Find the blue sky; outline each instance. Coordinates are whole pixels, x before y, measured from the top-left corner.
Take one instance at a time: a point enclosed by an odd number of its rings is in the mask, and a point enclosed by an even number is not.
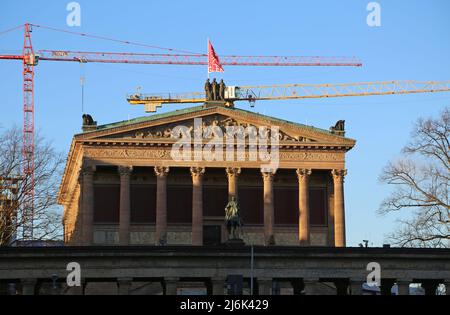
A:
[[[358,56],[364,63],[363,68],[314,68],[226,67],[223,77],[228,85],[278,84],[285,83],[337,83],[388,80],[450,80],[449,0],[420,0],[377,1],[381,6],[381,27],[369,27],[366,22],[368,0],[340,1],[233,1],[220,2],[220,7],[211,8],[210,1],[119,1],[81,0],[81,27],[69,27],[66,23],[66,6],[70,1],[41,0],[24,2],[2,1],[0,8],[0,31],[28,22],[63,29],[197,52],[206,52],[206,39],[210,37],[218,54],[259,55],[289,55]],[[414,121],[420,117],[436,116],[444,107],[450,105],[450,93],[364,97],[319,100],[259,102],[254,110],[261,113],[312,125],[326,129],[340,119],[346,119],[347,136],[357,140],[357,146],[348,154],[346,186],[346,212],[348,245],[355,246],[366,238],[375,246],[382,245],[385,235],[395,227],[394,216],[378,217],[375,212],[383,198],[388,195],[390,188],[380,184],[377,179],[387,161],[398,157],[402,146],[406,144]],[[132,107],[125,101],[125,95],[140,86],[144,92],[201,91],[207,67],[137,65],[87,64],[81,69],[79,64],[46,62],[42,61],[36,69],[36,126],[44,136],[52,140],[59,150],[67,152],[73,134],[80,131],[81,119],[80,73],[86,75],[85,108],[101,124],[145,115],[141,107]],[[22,82],[20,62],[0,61],[1,128],[22,124]],[[34,49],[152,52],[160,51],[96,40],[36,29],[33,33]],[[23,38],[20,30],[0,36],[0,51],[21,50]],[[175,105],[168,105],[162,112],[179,108]],[[248,109],[244,103],[237,106]]]

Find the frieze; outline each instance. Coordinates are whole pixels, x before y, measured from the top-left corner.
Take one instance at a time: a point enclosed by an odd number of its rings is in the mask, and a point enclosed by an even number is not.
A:
[[[141,159],[165,159],[170,158],[170,150],[165,150],[159,149],[155,150],[151,149],[105,149],[98,149],[86,148],[84,155],[89,158],[104,158]]]
[[[116,148],[85,148],[84,156],[88,158],[121,159],[140,159],[171,160],[173,156],[170,148],[166,149],[132,148],[134,149]],[[279,159],[282,161],[344,161],[344,153],[334,152],[293,152],[279,151]],[[255,152],[250,153],[247,149],[245,152],[234,152],[234,156],[236,161],[239,154],[239,161],[255,161]],[[223,151],[223,161],[227,159],[226,150]],[[256,152],[257,159],[260,160],[260,154]],[[191,152],[192,157],[194,157],[194,149]]]

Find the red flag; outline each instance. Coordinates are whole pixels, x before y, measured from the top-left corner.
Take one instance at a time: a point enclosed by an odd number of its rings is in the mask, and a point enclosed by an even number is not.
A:
[[[210,41],[208,39],[208,73],[217,72],[224,72],[224,70],[221,65],[220,62],[219,58],[216,54],[214,49]]]

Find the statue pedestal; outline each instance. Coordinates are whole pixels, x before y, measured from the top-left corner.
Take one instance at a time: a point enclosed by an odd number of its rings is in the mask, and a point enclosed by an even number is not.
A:
[[[233,107],[233,102],[229,101],[218,100],[216,101],[206,101],[204,104],[204,108],[216,107],[218,106],[229,107]]]
[[[245,242],[241,239],[230,239],[225,242],[225,245],[230,246],[245,246]]]

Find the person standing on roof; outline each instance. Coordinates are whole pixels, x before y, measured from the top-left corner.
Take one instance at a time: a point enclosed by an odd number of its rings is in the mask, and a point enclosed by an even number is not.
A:
[[[211,99],[211,88],[212,90],[211,84],[209,78],[206,80],[205,87],[205,93],[206,101],[210,101]]]
[[[218,84],[215,78],[214,78],[211,85],[212,87],[212,96],[214,97],[211,99],[215,101],[218,100]]]
[[[225,92],[226,86],[223,80],[222,78],[219,84],[219,96],[220,100],[224,101],[225,99]]]

